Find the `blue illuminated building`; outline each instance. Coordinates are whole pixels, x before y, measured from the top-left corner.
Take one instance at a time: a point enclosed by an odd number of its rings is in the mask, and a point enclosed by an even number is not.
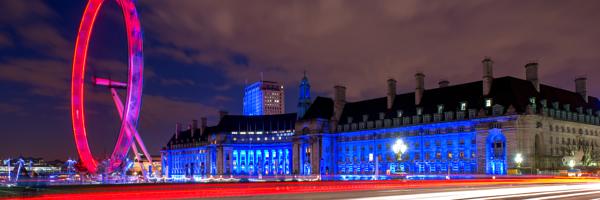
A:
[[[292,161],[291,148],[291,141],[294,134],[294,126],[296,118],[296,113],[290,114],[255,116],[225,115],[220,121],[218,125],[195,130],[195,134],[190,130],[180,132],[173,137],[162,153],[163,157],[163,173],[172,178],[193,178],[198,179],[210,177],[216,175],[249,176],[256,176],[291,175],[291,165]]]
[[[585,79],[579,78],[575,80],[577,88],[575,92],[540,84],[537,75],[537,63],[526,64],[526,79],[511,77],[494,77],[492,71],[493,60],[487,58],[482,61],[483,69],[483,80],[451,86],[448,81],[441,81],[438,88],[425,89],[425,75],[420,73],[415,74],[416,86],[414,92],[396,94],[396,80],[390,79],[382,91],[386,97],[350,102],[346,100],[346,87],[334,86],[334,98],[318,97],[311,103],[309,82],[305,75],[300,84],[298,114],[263,115],[253,116],[224,116],[218,125],[195,131],[203,134],[195,135],[189,131],[177,131],[163,151],[163,171],[169,178],[202,177],[219,175],[237,177],[256,177],[273,175],[330,179],[384,179],[400,174],[427,176],[466,175],[477,174],[500,175],[528,173],[555,172],[568,167],[565,161],[574,160],[577,166],[595,169],[600,165],[600,102],[596,97],[587,96]],[[400,155],[392,151],[392,147],[397,140],[402,140],[407,146],[407,151]],[[518,154],[524,158],[519,164],[514,159]]]
[[[245,89],[244,93],[243,106],[243,115],[266,115],[283,114],[285,111],[284,92],[283,85],[276,82],[268,81],[264,81],[262,80],[249,85]]]

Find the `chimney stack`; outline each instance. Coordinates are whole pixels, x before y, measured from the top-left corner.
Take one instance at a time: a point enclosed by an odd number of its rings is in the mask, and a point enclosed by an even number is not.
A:
[[[207,126],[207,118],[205,117],[201,117],[201,127],[200,132],[201,130],[200,134],[203,135]]]
[[[334,87],[335,92],[334,97],[334,118],[337,122],[340,119],[342,112],[346,102],[346,87],[338,85],[337,85],[335,86]]]
[[[220,119],[221,119],[226,115],[228,115],[228,111],[222,110],[220,110],[219,113]]]
[[[482,59],[483,69],[483,95],[485,96],[489,95],[491,89],[493,78],[493,62],[490,57],[485,57],[483,61]]]
[[[525,65],[526,73],[526,80],[530,81],[538,92],[540,91],[540,84],[538,78],[538,63],[536,62],[531,62]]]
[[[192,138],[193,138],[196,132],[196,130],[198,127],[198,121],[194,119],[193,121],[192,119],[191,130],[191,134]]]
[[[576,93],[578,93],[586,102],[588,101],[587,90],[587,84],[586,86],[587,78],[584,76],[580,76],[575,79]]]
[[[177,140],[181,131],[181,123],[176,123],[175,134],[175,139]]]
[[[392,79],[388,79],[387,82],[387,109],[391,109],[393,105],[396,94],[396,80]]]
[[[439,88],[441,88],[448,87],[449,85],[449,81],[447,80],[440,80],[438,84],[439,84]]]
[[[425,87],[424,84],[425,75],[424,74],[419,72],[420,73],[415,74],[416,83],[415,96],[415,105],[420,105],[423,94],[425,89],[423,88]]]

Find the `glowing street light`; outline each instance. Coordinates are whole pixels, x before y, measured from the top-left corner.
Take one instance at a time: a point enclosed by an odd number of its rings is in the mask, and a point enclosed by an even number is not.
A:
[[[524,158],[523,158],[521,153],[517,153],[514,159],[514,160],[517,164],[518,169],[519,168],[521,167],[521,163],[523,162]]]
[[[403,155],[406,151],[408,147],[407,146],[402,139],[398,139],[392,147],[393,152],[397,155],[397,159],[400,160],[402,159],[402,153]]]
[[[576,164],[574,160],[570,159],[572,160],[569,160],[568,165],[572,170],[574,168]]]

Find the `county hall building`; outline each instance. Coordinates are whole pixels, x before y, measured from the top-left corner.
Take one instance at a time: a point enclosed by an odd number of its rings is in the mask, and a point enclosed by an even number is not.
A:
[[[430,175],[443,174],[478,174],[501,175],[508,174],[511,169],[525,169],[529,173],[547,173],[570,168],[569,164],[579,169],[597,170],[600,159],[600,102],[597,98],[588,96],[585,77],[576,78],[573,91],[542,84],[537,75],[538,63],[525,64],[525,79],[510,77],[493,77],[493,60],[486,58],[482,61],[483,75],[481,80],[451,86],[448,81],[440,81],[438,87],[425,89],[425,74],[415,74],[415,90],[408,93],[397,94],[396,81],[390,78],[381,92],[384,97],[351,102],[346,99],[346,87],[334,86],[334,98],[318,97],[311,102],[309,80],[305,77],[301,80],[298,113],[250,116],[222,115],[220,122],[215,126],[207,127],[204,119],[201,127],[192,124],[188,130],[177,130],[162,151],[163,174],[170,178],[201,178],[219,175],[229,177],[290,176],[294,175],[351,179],[377,176],[384,179],[387,175],[400,173]],[[406,145],[406,152],[397,155],[391,148],[400,138]]]

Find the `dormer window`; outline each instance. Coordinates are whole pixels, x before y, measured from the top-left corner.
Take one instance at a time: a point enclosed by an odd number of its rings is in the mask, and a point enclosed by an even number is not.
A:
[[[397,113],[397,117],[400,118],[402,117],[403,113],[403,111],[402,110],[398,110]]]
[[[439,114],[443,113],[444,105],[441,104],[437,106],[437,113]]]
[[[559,103],[557,102],[553,102],[552,104],[553,108],[558,110],[559,108]]]
[[[566,104],[565,103],[564,108],[566,111],[570,111],[570,104]]]
[[[545,108],[547,107],[547,101],[544,99],[540,101],[540,103],[544,109]]]
[[[490,98],[486,99],[485,100],[485,107],[491,107],[492,105],[492,99],[488,99]]]
[[[382,112],[380,112],[379,115],[379,119],[382,120],[385,118],[385,114]]]
[[[348,117],[347,119],[348,123],[352,123],[353,119],[352,117]]]
[[[467,107],[467,103],[465,102],[461,102],[460,105],[460,110],[462,111],[466,111]]]
[[[363,115],[363,122],[367,122],[368,120],[368,115],[364,114],[366,115]]]
[[[422,108],[420,107],[418,107],[416,111],[417,113],[417,115],[422,115]]]
[[[533,105],[537,104],[536,103],[536,98],[535,97],[531,97],[530,99],[529,97],[529,103]]]

